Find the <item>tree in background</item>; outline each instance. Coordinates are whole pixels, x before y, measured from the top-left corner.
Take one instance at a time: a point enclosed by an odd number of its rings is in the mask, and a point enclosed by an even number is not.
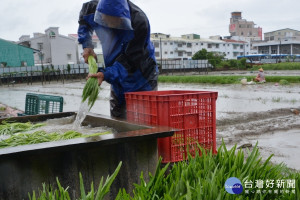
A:
[[[194,60],[208,60],[209,63],[215,67],[216,67],[221,64],[222,61],[225,57],[224,53],[210,52],[203,48],[204,49],[202,49],[194,54],[192,58]]]

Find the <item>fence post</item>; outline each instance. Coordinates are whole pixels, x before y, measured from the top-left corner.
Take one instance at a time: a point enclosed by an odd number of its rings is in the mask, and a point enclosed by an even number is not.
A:
[[[63,85],[64,83],[65,74],[64,71],[65,73],[64,66],[64,65],[62,65],[63,69],[62,73],[63,71],[62,75],[63,73]]]

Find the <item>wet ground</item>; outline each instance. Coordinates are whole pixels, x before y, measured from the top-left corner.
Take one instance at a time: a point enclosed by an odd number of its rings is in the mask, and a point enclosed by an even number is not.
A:
[[[219,146],[223,138],[228,147],[236,144],[239,146],[243,145],[254,146],[257,140],[262,156],[266,158],[273,153],[274,157],[271,161],[275,163],[284,162],[288,167],[300,170],[300,116],[297,110],[300,110],[300,84],[293,84],[284,86],[267,83],[266,84],[248,85],[216,85],[194,84],[159,84],[158,90],[186,90],[209,91],[218,91],[217,106],[217,142]],[[0,86],[0,102],[20,110],[24,110],[26,93],[37,93],[64,96],[64,111],[78,111],[81,101],[81,93],[85,83],[84,81],[75,81],[63,84],[54,82],[42,86],[39,82],[29,86],[25,84],[14,85],[14,87]],[[100,114],[109,115],[109,106],[110,86],[104,82],[98,98],[91,112]],[[229,72],[232,73],[241,73],[239,72]]]

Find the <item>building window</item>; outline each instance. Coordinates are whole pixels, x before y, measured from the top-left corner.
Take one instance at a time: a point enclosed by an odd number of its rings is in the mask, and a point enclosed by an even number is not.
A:
[[[182,47],[182,43],[178,43],[178,47]]]
[[[230,46],[230,44],[227,44],[227,46]]]
[[[271,35],[270,40],[274,40],[274,36],[272,36]]]
[[[67,54],[67,59],[70,60],[72,59],[72,54]]]
[[[41,50],[43,50],[43,43],[38,43],[37,46],[38,44],[38,49]]]
[[[216,44],[216,48],[219,48],[219,44]]]
[[[168,54],[167,50],[166,52],[165,50],[164,54]]]
[[[178,52],[178,56],[182,56],[181,57],[183,56],[183,52]]]
[[[164,45],[167,45],[167,42],[164,42]]]
[[[240,49],[243,49],[244,45],[240,45]]]
[[[225,44],[222,45],[225,46]]]
[[[156,48],[159,47],[159,42],[154,42],[154,45]]]
[[[187,52],[187,56],[192,56],[192,52]]]
[[[208,44],[208,47],[206,48],[212,48],[212,44]]]
[[[155,57],[159,57],[160,56],[159,52],[155,52]]]
[[[192,44],[191,43],[187,43],[187,47],[190,48],[192,47]]]
[[[231,52],[227,52],[228,56],[230,53]]]
[[[171,51],[170,54],[173,54],[173,51]]]
[[[242,31],[241,34],[242,35],[244,35]]]
[[[172,41],[171,43],[170,41],[170,45],[173,45]]]
[[[200,44],[203,46],[203,43]]]
[[[50,32],[49,33],[49,37],[51,38],[55,38],[56,36],[54,32],[52,31]]]
[[[195,44],[198,45],[198,43]]]

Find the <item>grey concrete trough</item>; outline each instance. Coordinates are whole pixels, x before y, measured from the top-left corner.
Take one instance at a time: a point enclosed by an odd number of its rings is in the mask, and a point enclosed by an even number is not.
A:
[[[112,186],[111,191],[106,199],[114,199],[120,188],[125,188],[127,192],[131,192],[133,188],[133,183],[138,183],[141,172],[148,178],[149,172],[154,173],[158,161],[157,146],[157,138],[172,136],[174,133],[174,129],[166,127],[150,127],[132,124],[125,121],[116,120],[103,116],[90,113],[84,120],[83,125],[89,125],[95,127],[105,126],[114,128],[118,133],[86,138],[80,138],[68,140],[5,148],[0,150],[0,199],[28,199],[28,193],[42,188],[42,183],[50,184],[56,187],[56,176],[64,188],[70,186],[68,190],[72,200],[80,197],[79,171],[82,175],[86,190],[90,192],[90,185],[92,181],[96,189],[102,176],[106,179],[107,175],[111,175],[121,160],[123,163],[121,169]],[[16,117],[9,119],[20,122],[40,122],[50,119],[66,117],[77,114],[73,112],[66,112],[64,113]]]

